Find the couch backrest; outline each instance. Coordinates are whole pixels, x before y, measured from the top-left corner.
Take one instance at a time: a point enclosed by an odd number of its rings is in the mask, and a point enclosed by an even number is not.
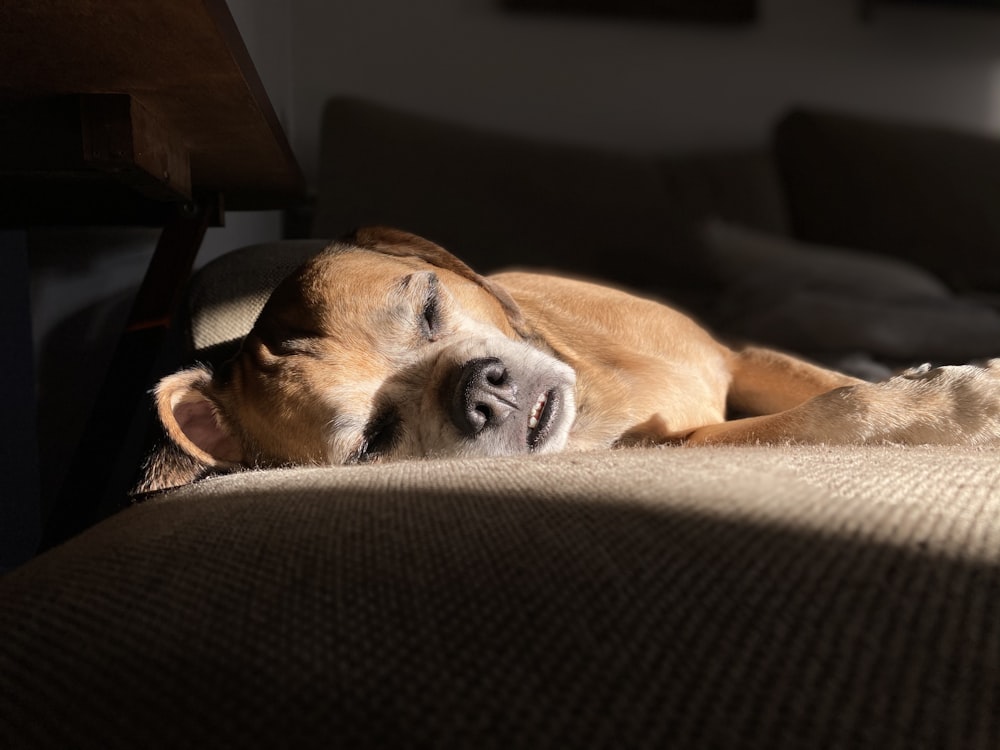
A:
[[[339,98],[329,101],[323,116],[317,209],[312,235],[320,240],[275,243],[244,248],[208,264],[191,283],[187,299],[185,349],[203,360],[225,359],[246,334],[274,286],[295,267],[332,240],[366,224],[386,224],[415,232],[442,244],[482,273],[517,265],[557,269],[576,274],[591,275],[684,300],[685,291],[715,278],[703,269],[699,227],[705,219],[719,217],[770,232],[784,232],[783,201],[772,164],[762,149],[724,153],[645,156],[549,143],[437,121],[355,99]]]
[[[903,258],[932,270],[958,289],[1000,289],[1000,139],[941,128],[802,109],[790,113],[777,126],[773,137],[776,160],[788,196],[790,216],[795,234],[804,240],[876,252]]]
[[[665,158],[551,143],[439,121],[354,99],[330,99],[323,114],[317,212],[312,236],[334,237],[366,224],[388,224],[421,234],[447,247],[482,272],[522,265],[554,268],[645,286],[665,286],[668,279],[683,286],[698,274],[698,244],[693,229],[704,217],[718,215],[768,230],[784,229],[782,204],[771,164],[762,153]]]

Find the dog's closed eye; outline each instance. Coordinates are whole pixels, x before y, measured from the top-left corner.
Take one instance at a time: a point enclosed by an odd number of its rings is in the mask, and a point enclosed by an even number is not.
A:
[[[399,437],[401,422],[398,412],[391,408],[376,413],[369,421],[365,428],[361,444],[349,458],[347,463],[364,463],[376,461],[393,447]]]
[[[436,340],[441,330],[441,312],[438,277],[433,273],[428,275],[426,294],[421,311],[420,322],[421,330],[424,337],[430,341]]]

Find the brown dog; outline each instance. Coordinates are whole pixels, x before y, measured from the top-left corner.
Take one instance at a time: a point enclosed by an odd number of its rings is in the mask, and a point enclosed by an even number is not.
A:
[[[177,485],[218,470],[286,465],[334,465],[409,458],[537,453],[657,443],[807,443],[860,444],[884,442],[982,445],[1000,443],[1000,358],[982,366],[921,368],[873,385],[764,348],[728,349],[686,316],[666,306],[603,286],[546,275],[509,272],[484,279],[434,243],[396,230],[372,228],[334,245],[307,263],[274,291],[236,357],[215,374],[199,366],[165,378],[156,389],[157,412],[173,445],[150,463],[142,491]],[[727,408],[758,416],[726,421]]]

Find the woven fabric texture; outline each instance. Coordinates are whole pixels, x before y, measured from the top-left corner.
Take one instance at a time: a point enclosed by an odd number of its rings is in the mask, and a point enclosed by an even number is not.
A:
[[[286,240],[245,247],[217,258],[199,271],[189,284],[184,312],[189,336],[185,343],[192,352],[197,354],[218,346],[237,342],[247,334],[274,288],[297,267],[329,244],[328,240]]]
[[[997,748],[1000,744],[1000,468],[996,451],[884,448],[680,448],[248,473],[204,481],[125,511],[0,580],[0,748],[313,747],[390,748]]]

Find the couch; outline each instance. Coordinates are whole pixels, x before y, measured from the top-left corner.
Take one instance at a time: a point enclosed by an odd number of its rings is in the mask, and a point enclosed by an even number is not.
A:
[[[414,461],[382,466],[292,468],[218,476],[138,502],[0,579],[0,748],[248,747],[627,748],[992,748],[1000,746],[1000,458],[994,449],[786,446],[636,449],[513,458]],[[737,337],[760,331],[810,356],[843,363],[874,376],[910,359],[988,355],[998,281],[998,147],[987,137],[812,111],[796,111],[777,124],[772,142],[740,152],[666,156],[607,153],[441,123],[357,100],[337,99],[326,110],[314,236],[329,238],[364,223],[389,223],[428,235],[484,270],[511,264],[544,265],[669,295]],[[308,239],[241,249],[207,266],[192,282],[183,317],[190,357],[209,361],[228,356],[276,281],[325,242]],[[803,312],[834,311],[838,315],[803,322]]]

